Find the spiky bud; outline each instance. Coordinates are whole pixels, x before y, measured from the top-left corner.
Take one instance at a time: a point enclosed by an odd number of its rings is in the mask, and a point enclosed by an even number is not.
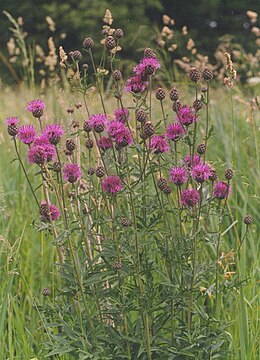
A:
[[[117,39],[120,39],[124,37],[124,33],[122,29],[116,29],[113,34]]]
[[[116,270],[120,270],[122,266],[123,265],[119,262],[115,262],[114,265],[114,269]]]
[[[149,58],[156,58],[156,55],[151,48],[146,48],[144,51],[144,57]]]
[[[67,113],[70,114],[74,113],[74,109],[71,107],[67,109]]]
[[[121,225],[124,227],[128,227],[132,225],[132,221],[126,218],[122,218],[121,221]]]
[[[93,48],[94,44],[94,42],[92,38],[90,37],[86,37],[83,41],[83,47],[87,49],[89,49]]]
[[[173,103],[172,107],[173,111],[177,113],[181,107],[182,105],[180,101],[178,100],[174,102]]]
[[[12,124],[8,126],[7,129],[9,135],[12,136],[16,136],[18,132],[18,126],[16,124]]]
[[[51,290],[48,288],[44,288],[42,291],[43,296],[47,296],[46,297],[51,295]]]
[[[210,172],[209,180],[212,181],[218,180],[216,179],[218,178],[217,171],[215,169],[211,169]]]
[[[178,92],[175,87],[170,91],[169,95],[171,100],[173,101],[177,101],[179,99],[179,95]]]
[[[76,50],[77,51],[73,51],[71,54],[72,59],[75,61],[80,61],[82,59],[82,55],[80,51]]]
[[[164,189],[162,191],[167,195],[168,195],[172,192],[172,188],[171,187],[167,185],[168,186],[164,187]]]
[[[203,143],[202,143],[197,146],[197,150],[198,154],[200,154],[201,155],[205,153],[206,149],[206,145]]]
[[[234,174],[233,170],[231,169],[227,169],[225,172],[225,177],[227,180],[231,180],[233,178]]]
[[[213,72],[209,67],[205,67],[202,73],[202,78],[207,81],[211,80],[213,77]]]
[[[43,114],[43,109],[35,109],[34,111],[33,109],[32,115],[36,118],[40,118]]]
[[[104,167],[100,166],[96,168],[96,176],[100,178],[101,178],[105,175],[105,171]]]
[[[159,189],[163,191],[166,186],[167,188],[168,184],[166,179],[161,177],[161,179],[160,177],[157,181],[157,185]]]
[[[90,167],[87,172],[89,173],[87,174],[91,176],[95,174],[95,168],[91,167]]]
[[[146,112],[142,109],[141,109],[137,111],[136,114],[136,119],[138,122],[145,123],[147,120],[147,116]]]
[[[118,82],[119,81],[123,78],[122,77],[121,71],[117,70],[116,69],[113,73],[113,76],[114,80]]]
[[[200,71],[195,67],[192,67],[189,71],[189,76],[190,80],[196,83],[200,80],[201,75]]]
[[[89,124],[89,121],[85,121],[83,125],[83,130],[88,133],[92,131],[92,130]]]
[[[154,128],[153,124],[149,121],[150,122],[146,122],[144,125],[143,130],[144,136],[148,138],[153,135],[155,131]]]
[[[94,144],[93,140],[89,138],[87,139],[86,140],[85,144],[86,148],[90,149],[93,148]]]
[[[200,100],[196,100],[193,102],[193,106],[194,110],[199,111],[202,107],[203,105],[201,101]]]
[[[80,102],[76,102],[78,103],[75,103],[75,107],[78,109],[79,109],[83,106],[82,105]]]
[[[66,144],[66,149],[70,151],[74,151],[76,147],[76,145],[73,139],[67,139]]]
[[[208,91],[207,88],[208,87],[203,86],[201,89],[202,92],[205,93]]]
[[[108,36],[105,40],[105,45],[108,50],[110,50],[114,49],[116,45],[116,41],[114,37],[112,36]]]
[[[87,72],[89,68],[89,65],[86,63],[85,62],[82,66],[85,71]]]
[[[157,100],[161,101],[165,99],[166,95],[165,90],[164,92],[163,88],[159,87],[156,91],[155,95]]]
[[[246,215],[244,218],[244,222],[246,225],[250,225],[253,221],[252,217],[250,215]]]
[[[61,171],[61,167],[59,162],[54,162],[52,168],[54,172],[59,173]]]
[[[105,128],[104,124],[94,124],[94,131],[98,133],[99,133],[103,132]]]

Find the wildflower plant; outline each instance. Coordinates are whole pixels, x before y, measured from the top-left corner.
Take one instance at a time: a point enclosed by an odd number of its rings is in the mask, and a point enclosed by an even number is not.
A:
[[[78,72],[76,88],[84,103],[87,118],[79,118],[71,122],[43,124],[42,117],[46,107],[42,100],[31,101],[26,109],[33,114],[31,125],[24,125],[14,117],[7,118],[7,130],[14,144],[16,154],[38,207],[39,219],[35,222],[36,230],[49,233],[57,250],[58,274],[57,288],[41,314],[46,332],[46,356],[69,354],[73,359],[150,359],[225,358],[229,350],[228,324],[221,318],[221,308],[228,305],[228,295],[236,285],[236,254],[224,257],[225,234],[232,230],[228,202],[232,193],[233,171],[228,168],[224,175],[212,168],[216,159],[207,158],[213,132],[209,108],[209,92],[212,73],[209,68],[189,72],[189,78],[194,87],[194,98],[184,105],[176,87],[167,95],[161,86],[155,93],[153,86],[154,77],[161,65],[153,51],[146,48],[143,57],[133,69],[132,76],[124,82],[116,56],[123,36],[122,29],[113,29],[106,22],[104,28],[102,67],[109,72],[113,85],[114,109],[110,110],[104,100],[102,76],[98,73],[94,55],[96,45],[89,36],[84,39],[82,52],[74,50],[65,66],[74,66]],[[100,113],[94,113],[89,93],[92,84],[96,87],[100,104]],[[35,190],[27,169],[34,165],[39,185]],[[22,142],[28,154],[28,160],[23,158],[17,145],[18,140]],[[88,83],[90,67],[94,73],[95,84]],[[153,110],[159,99],[161,107],[161,116]],[[252,219],[249,214],[243,221],[248,228]],[[51,293],[48,289],[44,289],[44,297]],[[85,60],[91,64],[86,68]]]

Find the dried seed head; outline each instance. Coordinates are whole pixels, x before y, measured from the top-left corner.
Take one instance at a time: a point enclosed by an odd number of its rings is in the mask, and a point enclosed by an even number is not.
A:
[[[172,108],[174,112],[178,112],[182,105],[180,101],[178,100],[174,102],[173,103]]]
[[[141,109],[137,111],[136,114],[136,119],[138,122],[145,123],[147,120],[147,116],[146,112],[142,109]]]
[[[175,87],[170,91],[169,95],[171,100],[173,101],[177,101],[179,99],[179,95]]]
[[[161,88],[161,87],[157,89],[155,95],[157,100],[161,101],[165,99],[166,95],[165,91]]]
[[[225,177],[227,180],[231,180],[233,178],[234,174],[233,170],[231,169],[227,169],[225,172]]]
[[[194,110],[199,111],[202,107],[203,105],[201,101],[200,100],[196,100],[193,102],[193,106]]]
[[[94,173],[95,175],[95,168],[91,167],[88,169],[88,173],[91,177]]]
[[[151,48],[146,48],[144,51],[144,57],[149,58],[156,58],[156,55]]]
[[[83,41],[83,48],[89,49],[93,48],[94,44],[94,42],[92,38],[90,37],[86,37]]]
[[[124,37],[124,33],[122,29],[116,29],[113,34],[116,38],[120,39]]]
[[[113,73],[113,76],[114,80],[118,82],[119,81],[123,78],[122,77],[121,71],[117,70],[116,69]]]
[[[203,143],[202,143],[197,146],[197,150],[198,154],[204,154],[206,150],[206,145]]]
[[[218,178],[217,171],[215,169],[211,169],[210,172],[209,180],[212,181],[218,180],[216,179]]]
[[[202,73],[202,78],[207,81],[211,80],[213,77],[213,72],[209,67],[205,67]]]
[[[101,178],[105,175],[105,171],[104,167],[100,166],[96,168],[96,176],[100,178]]]
[[[116,41],[114,37],[112,36],[108,36],[105,40],[105,45],[108,50],[110,50],[114,49],[116,45]]]
[[[94,144],[93,140],[89,138],[87,139],[86,140],[85,144],[86,148],[90,149],[93,148]]]
[[[42,291],[43,296],[50,296],[51,294],[51,290],[48,288],[44,288]]]
[[[77,50],[70,53],[70,54],[73,60],[76,61],[80,61],[82,59],[82,55],[80,51]]]
[[[157,181],[157,185],[159,189],[163,191],[165,187],[169,186],[168,185],[167,180],[164,178],[159,178]]]
[[[12,124],[8,126],[7,129],[9,135],[12,136],[16,136],[18,132],[18,126],[16,124]]]
[[[126,218],[122,218],[121,221],[121,225],[125,227],[128,227],[132,225],[132,221]]]
[[[253,221],[252,217],[250,215],[246,215],[244,218],[244,222],[246,225],[250,225]]]
[[[61,167],[59,162],[55,162],[54,161],[53,166],[52,168],[54,172],[59,173],[61,171]]]
[[[89,121],[85,121],[83,125],[83,130],[88,133],[92,131],[92,130],[89,124]]]
[[[69,139],[67,139],[66,144],[66,149],[70,151],[74,151],[76,147],[76,145],[74,141],[75,140]]]
[[[201,75],[200,71],[195,67],[192,67],[189,71],[189,76],[190,80],[196,83],[200,80]]]
[[[146,122],[144,125],[143,132],[144,136],[148,138],[152,136],[154,133],[155,132],[153,124],[149,121],[150,122]]]

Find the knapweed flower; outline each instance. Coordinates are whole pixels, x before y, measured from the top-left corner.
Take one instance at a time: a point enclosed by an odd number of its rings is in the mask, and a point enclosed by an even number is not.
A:
[[[40,205],[40,210],[39,212],[41,221],[46,222],[54,221],[58,219],[60,216],[60,212],[56,205],[50,203],[48,205],[46,201],[42,201]]]
[[[45,136],[49,141],[52,145],[57,145],[60,141],[61,136],[64,134],[64,131],[62,127],[58,124],[51,124],[46,126],[43,132],[43,136]]]
[[[170,147],[167,141],[163,135],[155,135],[151,137],[150,148],[151,148],[153,153],[158,154],[168,152],[170,149]]]
[[[195,113],[194,110],[187,106],[181,106],[179,110],[178,111],[177,118],[180,123],[181,124],[185,126],[189,126],[190,125],[194,122],[197,121],[197,118]]]
[[[126,127],[125,126],[123,123],[117,120],[112,120],[114,121],[110,121],[107,125],[107,129],[106,127],[107,132],[112,139],[114,140],[115,136],[119,133],[125,130]]]
[[[43,101],[39,99],[38,99],[30,101],[27,105],[27,110],[32,113],[34,117],[39,118],[42,116],[45,105]]]
[[[126,92],[141,93],[145,91],[148,85],[148,82],[142,80],[141,76],[134,76],[128,79],[126,84],[125,89]]]
[[[114,111],[115,118],[117,121],[121,121],[122,123],[126,123],[129,119],[129,110],[126,108],[119,108]]]
[[[195,154],[193,156],[188,154],[188,155],[185,156],[184,161],[188,168],[189,168],[193,166],[197,165],[201,163],[201,157],[199,155]]]
[[[30,144],[33,143],[33,142],[36,137],[36,133],[37,135],[36,128],[32,125],[22,125],[18,130],[18,136],[21,141],[26,144]]]
[[[17,117],[8,117],[6,120],[8,134],[11,136],[16,136],[18,133],[18,123],[19,121]]]
[[[120,191],[121,191],[123,187],[122,184],[121,180],[118,176],[114,175],[110,175],[112,176],[107,176],[102,182],[102,187],[103,191],[107,192],[111,194],[115,194]]]
[[[211,174],[211,168],[208,164],[204,164],[202,163],[200,164],[194,165],[191,170],[191,175],[193,179],[199,183],[202,183],[208,180]]]
[[[80,167],[78,164],[70,163],[64,167],[63,172],[64,179],[69,182],[72,183],[76,182],[82,175],[80,168]]]
[[[171,181],[178,186],[180,186],[186,182],[188,178],[187,170],[183,167],[174,167],[172,168],[171,168],[169,173],[170,181]]]
[[[98,145],[101,150],[105,151],[111,148],[112,146],[112,142],[110,138],[105,136],[102,136],[102,138],[101,136],[99,140],[98,138]]]
[[[100,114],[95,114],[91,115],[91,116],[88,123],[91,128],[92,129],[98,133],[100,133],[104,131],[106,124],[107,126],[108,120],[105,114],[98,113]]]
[[[107,131],[112,140],[116,142],[116,144],[120,147],[124,147],[132,144],[133,142],[133,137],[131,131],[121,122],[117,120],[112,120],[114,121],[109,122],[107,126]]]
[[[40,145],[34,145],[36,146],[32,146],[28,151],[28,159],[30,163],[34,163],[41,166],[42,165],[47,161],[47,155],[45,147]]]
[[[160,62],[159,61],[156,57],[150,58],[152,57],[144,57],[136,67],[135,65],[134,72],[135,74],[140,76],[143,78],[144,78],[148,75],[153,75],[160,66]]]
[[[200,197],[199,193],[197,190],[193,189],[188,189],[181,192],[180,200],[180,204],[188,208],[194,207],[195,206],[199,203]]]
[[[228,198],[231,193],[232,190],[230,184],[229,186],[226,182],[220,181],[219,181],[215,183],[213,191],[213,196],[216,198],[221,200],[224,199]]]
[[[168,125],[166,131],[166,136],[169,140],[176,141],[180,140],[180,139],[185,133],[185,131],[183,127],[180,123],[172,123]]]

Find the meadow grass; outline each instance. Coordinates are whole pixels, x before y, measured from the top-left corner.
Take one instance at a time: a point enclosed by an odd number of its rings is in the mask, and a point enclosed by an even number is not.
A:
[[[1,203],[0,234],[0,282],[0,335],[2,352],[0,356],[3,359],[28,359],[39,358],[47,331],[41,313],[43,304],[53,299],[43,297],[42,289],[46,287],[54,288],[56,284],[55,253],[51,238],[41,233],[37,233],[32,224],[37,215],[37,207],[32,201],[29,188],[23,177],[17,161],[11,162],[14,158],[14,151],[3,120],[8,116],[17,116],[23,120],[29,118],[24,108],[27,101],[33,98],[31,92],[21,87],[14,92],[10,89],[3,89],[0,94],[0,115],[1,119],[0,138],[3,152],[0,159],[0,195]],[[260,227],[259,182],[260,171],[259,154],[259,132],[260,120],[256,111],[243,101],[250,102],[250,97],[237,90],[233,90],[233,95],[225,87],[211,92],[210,115],[210,122],[214,127],[214,135],[210,140],[208,158],[218,159],[214,165],[215,168],[224,171],[227,166],[231,166],[235,171],[233,194],[229,202],[229,207],[232,227],[223,232],[222,250],[226,252],[239,249],[239,239],[247,228],[241,221],[235,222],[248,213],[254,217],[254,224],[249,228],[247,236],[242,246],[236,269],[241,285],[233,291],[226,302],[222,301],[221,316],[229,325],[226,329],[232,339],[231,359],[254,360],[260,359],[260,329],[259,315],[260,305],[259,282],[260,277],[259,240]],[[49,89],[46,95],[47,113],[51,118],[53,113],[66,121],[68,117],[66,109],[77,100],[74,94]],[[185,84],[178,89],[184,100],[189,99],[189,90]],[[93,110],[99,111],[100,104],[94,94],[90,103]],[[115,106],[115,98],[107,101],[112,110]],[[160,103],[153,110],[154,114],[160,114]],[[33,177],[35,169],[31,167],[29,176]],[[170,108],[166,107],[166,113],[173,114]],[[70,359],[66,355],[59,359]],[[38,194],[43,190],[37,189]],[[35,181],[34,186],[38,185]]]

